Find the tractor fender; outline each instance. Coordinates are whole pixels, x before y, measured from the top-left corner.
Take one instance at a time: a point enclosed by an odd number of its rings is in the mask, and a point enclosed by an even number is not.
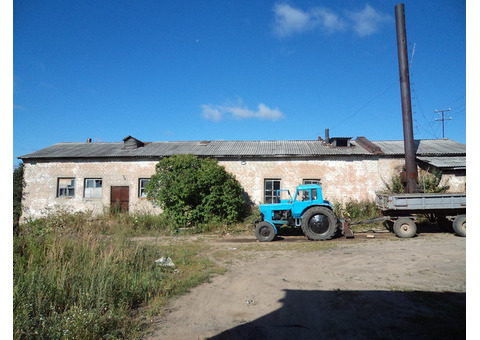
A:
[[[275,226],[276,225],[268,221],[264,221],[272,225],[275,231],[275,235],[279,234],[278,233],[277,227]]]
[[[311,205],[306,208],[302,211],[301,215],[302,219],[304,215],[309,209],[316,207],[325,207],[333,211],[334,210],[331,204],[330,205],[328,201],[327,204],[319,204]]]
[[[255,223],[255,227],[259,222],[260,223],[261,222],[270,224],[274,229],[275,233],[276,236],[278,233],[278,231],[275,225],[276,224],[274,224],[269,221],[263,220],[261,221],[260,221],[257,223]]]

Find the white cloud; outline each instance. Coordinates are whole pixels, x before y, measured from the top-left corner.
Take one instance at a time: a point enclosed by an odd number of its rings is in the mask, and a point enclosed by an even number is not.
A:
[[[353,12],[348,12],[348,17],[352,20],[353,24],[352,28],[357,35],[361,37],[371,35],[379,31],[380,27],[383,23],[387,23],[393,21],[392,17],[388,15],[379,12],[367,4],[364,9],[359,11]]]
[[[172,131],[168,130],[164,130],[162,134],[165,136],[173,136],[176,134]]]
[[[262,119],[273,120],[277,120],[285,117],[282,112],[281,112],[277,109],[271,109],[262,103],[261,102],[258,106],[259,111],[258,109],[257,113],[258,118]]]
[[[202,111],[202,115],[205,119],[214,121],[215,122],[221,121],[224,118],[229,116],[237,120],[248,119],[270,120],[274,121],[286,117],[283,113],[277,109],[272,109],[267,106],[263,103],[259,103],[257,111],[252,110],[245,106],[240,105],[201,105]]]
[[[278,37],[283,38],[313,30],[318,30],[327,33],[331,33],[349,30],[355,32],[358,36],[363,37],[376,33],[380,28],[383,23],[393,21],[389,15],[382,14],[367,4],[363,10],[355,11],[346,11],[344,16],[324,7],[315,7],[307,10],[303,10],[284,3],[276,3],[273,10],[275,18],[273,31]]]
[[[310,14],[298,9],[294,8],[287,4],[276,4],[274,7],[275,19],[275,23],[274,30],[277,35],[281,37],[289,36],[295,33],[301,32],[305,30],[310,29],[312,24]]]
[[[201,105],[202,111],[202,115],[205,119],[210,120],[217,122],[221,120],[222,120],[222,114],[219,109],[212,105]]]
[[[338,15],[330,10],[325,8],[316,8],[311,11],[312,19],[315,23],[315,26],[323,30],[328,32],[343,31],[347,26],[346,22]]]

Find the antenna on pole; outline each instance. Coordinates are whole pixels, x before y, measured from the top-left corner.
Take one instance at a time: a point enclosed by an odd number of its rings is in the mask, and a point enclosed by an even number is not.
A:
[[[445,131],[444,122],[447,120],[452,120],[452,117],[446,118],[445,119],[444,113],[447,112],[451,111],[451,109],[449,108],[445,110],[436,110],[433,112],[437,113],[441,113],[441,118],[435,118],[435,121],[441,121],[442,123],[442,138],[445,139]]]
[[[412,53],[410,62],[409,64],[409,68],[411,68],[413,63],[414,54],[415,52],[416,42],[414,42]]]

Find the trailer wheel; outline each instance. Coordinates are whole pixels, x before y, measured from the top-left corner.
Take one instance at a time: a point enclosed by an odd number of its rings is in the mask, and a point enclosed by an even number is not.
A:
[[[266,222],[261,222],[256,225],[255,231],[255,235],[257,239],[261,242],[268,242],[272,241],[275,237],[275,230],[273,226],[270,223]]]
[[[462,237],[466,237],[466,215],[460,215],[456,217],[453,222],[453,228],[456,233],[460,236]]]
[[[303,232],[309,239],[314,241],[331,239],[336,233],[337,229],[337,219],[334,213],[329,209],[325,207],[314,207],[307,210],[302,219],[301,227]]]
[[[395,221],[395,222],[393,226],[393,230],[397,237],[404,238],[410,238],[416,235],[417,229],[416,223],[412,219],[408,218],[400,218]]]

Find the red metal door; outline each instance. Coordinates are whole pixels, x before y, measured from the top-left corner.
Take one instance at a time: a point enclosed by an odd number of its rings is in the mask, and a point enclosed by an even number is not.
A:
[[[127,212],[129,208],[129,187],[127,186],[112,186],[111,189],[111,208],[112,210],[117,212],[121,211],[123,212]]]

